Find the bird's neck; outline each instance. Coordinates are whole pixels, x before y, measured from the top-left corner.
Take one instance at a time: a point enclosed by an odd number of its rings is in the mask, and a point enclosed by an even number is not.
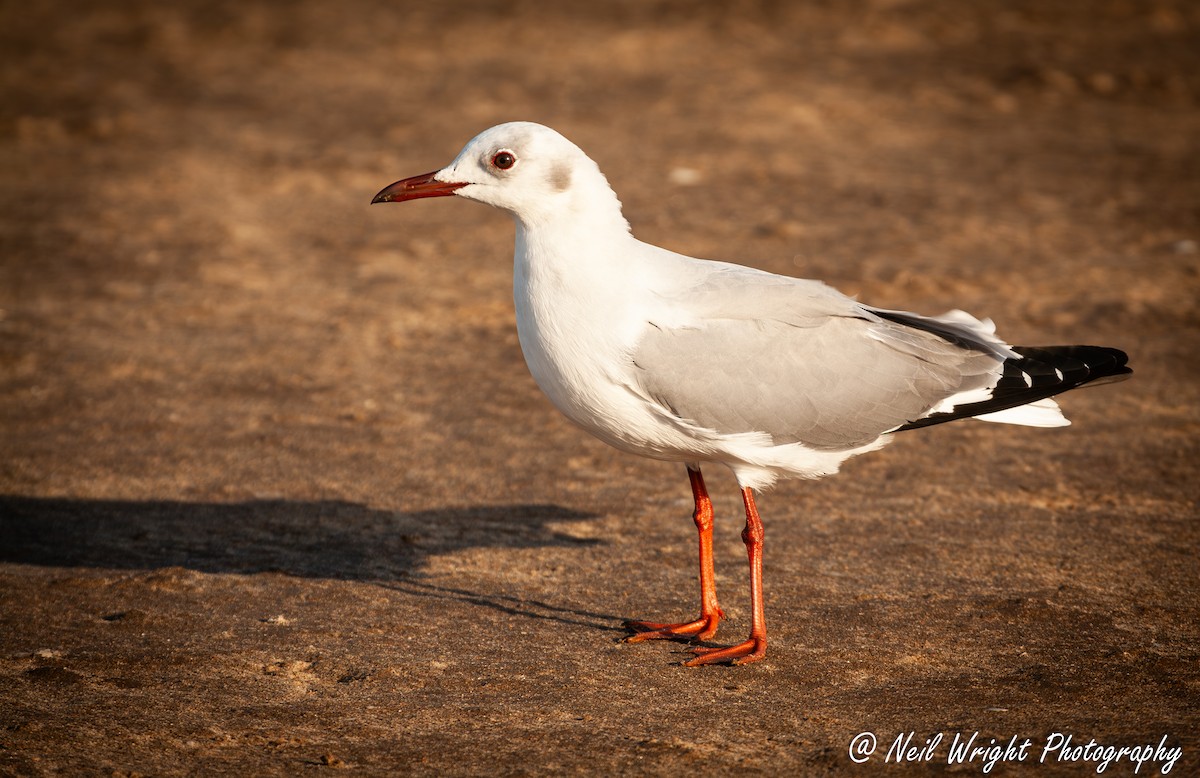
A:
[[[518,219],[516,226],[514,268],[518,287],[523,286],[590,296],[590,292],[601,292],[629,275],[633,268],[624,266],[632,261],[633,255],[621,249],[634,242],[624,219],[609,221],[594,221],[579,223],[527,223]]]
[[[594,179],[577,180],[570,189],[541,207],[533,206],[513,214],[516,222],[516,269],[519,276],[572,286],[607,282],[629,270],[621,264],[632,259],[635,253],[623,249],[634,241],[622,212],[620,201],[597,169]]]
[[[528,234],[544,236],[559,234],[566,236],[593,236],[628,234],[631,228],[623,215],[621,203],[600,172],[595,171],[596,178],[572,187],[554,197],[542,201],[526,203],[520,209],[511,211],[519,230],[524,230]]]

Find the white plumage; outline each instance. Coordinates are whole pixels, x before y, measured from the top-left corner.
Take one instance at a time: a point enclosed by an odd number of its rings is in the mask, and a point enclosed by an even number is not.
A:
[[[957,310],[935,318],[865,306],[820,282],[785,277],[742,266],[692,258],[638,241],[632,236],[618,200],[596,164],[557,131],[519,121],[494,127],[473,138],[446,169],[394,183],[376,196],[375,203],[453,194],[507,210],[515,219],[514,294],[519,340],[532,376],[557,408],[578,425],[620,450],[687,464],[692,473],[698,526],[706,496],[699,474],[702,463],[717,462],[733,469],[747,502],[748,530],[758,521],[751,494],[783,477],[817,477],[834,473],[846,458],[882,447],[896,431],[969,415],[988,421],[1041,426],[1068,424],[1050,395],[1098,378],[1128,374],[1121,352],[1093,347],[1058,347],[1041,350],[1016,349],[996,338],[994,325]],[[720,618],[711,581],[704,582],[704,529],[701,525],[702,566],[703,626],[632,623],[640,637],[710,636]],[[765,625],[756,624],[746,644],[702,654],[691,663],[760,659],[765,647]]]

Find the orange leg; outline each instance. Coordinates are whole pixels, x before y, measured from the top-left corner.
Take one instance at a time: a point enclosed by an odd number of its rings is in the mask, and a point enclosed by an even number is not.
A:
[[[726,648],[695,648],[696,657],[684,664],[690,666],[727,662],[737,665],[761,660],[765,655],[767,645],[764,602],[762,587],[762,551],[764,535],[764,528],[756,507],[751,489],[745,487],[742,491],[747,520],[742,536],[749,557],[752,618],[750,635],[745,642]]]
[[[626,621],[625,626],[636,633],[624,639],[627,643],[655,639],[690,639],[707,640],[715,634],[724,615],[718,603],[715,586],[712,537],[713,527],[713,509],[700,470],[688,466],[688,472],[695,502],[694,519],[699,535],[699,573],[701,592],[701,615],[694,621],[682,623],[660,623],[640,621]]]

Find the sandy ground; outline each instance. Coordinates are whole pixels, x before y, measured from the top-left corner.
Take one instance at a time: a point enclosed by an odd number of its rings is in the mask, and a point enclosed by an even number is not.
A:
[[[1200,772],[1199,461],[1200,451],[1200,8],[1188,1],[1007,2],[687,3],[131,2],[101,3],[2,4],[0,132],[0,774],[11,775],[567,774],[983,774],[983,763],[946,764],[955,734],[1033,745],[1002,774],[1096,775],[1097,761],[1038,760],[1056,731],[1083,745],[1183,747],[1171,776]],[[549,123],[583,146],[608,174],[639,237],[677,250],[825,280],[873,304],[935,314],[955,306],[995,319],[1011,342],[1112,344],[1131,353],[1134,380],[1065,397],[1074,427],[1044,431],[965,422],[909,434],[822,483],[788,483],[763,496],[770,655],[753,667],[684,669],[684,644],[620,644],[622,618],[690,618],[696,605],[690,500],[683,467],[618,454],[570,426],[540,394],[521,361],[511,308],[511,221],[479,205],[451,200],[368,207],[372,194],[395,179],[441,167],[480,129],[513,118]],[[748,624],[739,499],[731,476],[714,468],[719,591],[730,618],[720,637],[740,640]],[[886,748],[910,731],[915,745],[942,734],[929,761],[884,765]],[[858,732],[874,733],[879,749],[859,766],[848,751]],[[1128,757],[1103,775],[1133,775]]]

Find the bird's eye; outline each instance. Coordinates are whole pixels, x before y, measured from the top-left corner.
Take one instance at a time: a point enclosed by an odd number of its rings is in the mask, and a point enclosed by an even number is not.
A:
[[[496,153],[491,160],[492,165],[498,169],[503,170],[509,170],[514,166],[517,160],[515,156],[511,151],[503,150]]]

